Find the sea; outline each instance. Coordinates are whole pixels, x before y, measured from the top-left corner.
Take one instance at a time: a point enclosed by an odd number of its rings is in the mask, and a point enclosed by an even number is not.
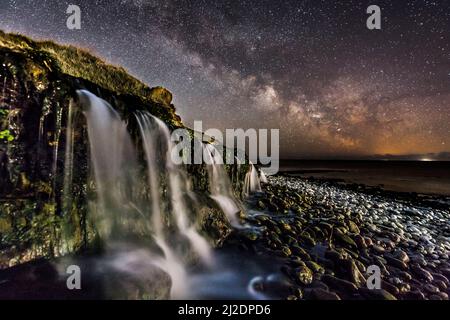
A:
[[[406,161],[346,160],[280,160],[280,173],[298,177],[331,180],[339,182],[361,184],[372,187],[379,187],[385,190],[401,192],[412,192],[433,195],[450,196],[450,161]]]

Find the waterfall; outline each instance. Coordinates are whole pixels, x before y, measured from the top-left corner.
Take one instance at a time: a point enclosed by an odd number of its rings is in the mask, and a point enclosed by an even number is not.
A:
[[[181,165],[175,165],[172,160],[171,153],[173,146],[167,126],[159,119],[146,112],[136,114],[136,116],[143,140],[144,148],[146,156],[148,173],[152,195],[151,197],[155,227],[157,232],[161,232],[161,209],[162,201],[161,196],[157,191],[160,185],[159,176],[164,175],[168,180],[171,209],[178,229],[190,242],[195,251],[206,264],[211,265],[212,261],[210,247],[206,240],[197,232],[195,224],[190,221],[187,215],[189,211],[186,201],[186,197],[189,191],[188,180],[186,174]],[[163,163],[162,172],[158,172],[158,162]],[[190,212],[190,217],[195,216],[195,212]]]
[[[189,293],[189,280],[186,265],[191,253],[202,261],[205,266],[212,266],[213,260],[210,245],[198,232],[196,228],[197,217],[196,204],[189,194],[191,190],[188,177],[183,166],[174,164],[171,157],[172,143],[168,127],[159,119],[146,112],[139,112],[135,115],[142,143],[146,165],[146,183],[142,178],[142,170],[126,124],[108,103],[87,91],[81,89],[78,93],[87,123],[92,170],[97,198],[90,205],[90,213],[93,217],[95,227],[110,253],[114,258],[111,264],[115,269],[135,273],[129,266],[130,262],[146,266],[143,270],[156,267],[167,273],[171,279],[171,298],[187,297]],[[71,119],[69,112],[66,164],[66,190],[69,190],[73,152]]]
[[[205,144],[203,151],[203,156],[207,165],[211,197],[219,206],[226,215],[232,225],[237,226],[238,222],[237,214],[240,210],[235,199],[230,181],[227,173],[223,165],[223,159],[216,148],[210,144]]]
[[[248,171],[245,178],[244,189],[244,194],[248,196],[252,193],[257,192],[261,192],[260,178],[258,176],[258,172],[254,165],[250,162],[250,168],[249,173]]]
[[[133,191],[134,184],[137,180],[136,172],[137,164],[135,157],[135,152],[132,146],[131,139],[127,131],[126,125],[121,119],[119,115],[108,103],[89,92],[84,90],[78,92],[82,105],[86,106],[83,112],[87,121],[90,152],[90,160],[95,181],[96,201],[91,203],[94,221],[96,227],[102,239],[121,241],[134,231],[143,228],[137,218],[135,199]],[[141,230],[142,234],[147,231]]]
[[[263,183],[268,183],[268,181],[267,177],[264,172],[262,168],[260,171],[260,182]]]

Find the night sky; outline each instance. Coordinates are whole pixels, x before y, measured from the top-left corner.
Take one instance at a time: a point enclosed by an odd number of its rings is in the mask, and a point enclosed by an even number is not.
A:
[[[176,108],[186,124],[191,125],[194,120],[203,120],[205,128],[280,128],[281,157],[320,158],[362,157],[378,154],[423,154],[450,151],[450,1],[379,1],[334,1],[314,0],[306,1],[242,0],[156,1],[152,0],[82,1],[12,1],[0,0],[0,30],[22,33],[40,39],[50,39],[83,47],[112,63],[122,65],[132,74],[151,86],[163,85],[173,92]],[[382,31],[366,29],[367,7],[372,4],[380,5],[382,12]],[[80,5],[82,13],[82,30],[66,29],[68,3]]]

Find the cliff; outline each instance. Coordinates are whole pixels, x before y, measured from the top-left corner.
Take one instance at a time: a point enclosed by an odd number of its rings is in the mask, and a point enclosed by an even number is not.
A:
[[[82,116],[75,119],[74,146],[74,169],[70,208],[64,207],[63,194],[66,137],[69,109],[78,107],[76,90],[86,89],[110,103],[126,121],[136,110],[146,110],[164,121],[172,129],[184,126],[172,103],[172,93],[161,87],[151,88],[127,73],[123,68],[110,65],[89,53],[73,46],[62,46],[49,41],[37,42],[21,35],[7,34],[0,31],[0,251],[0,269],[41,257],[59,256],[68,252],[79,252],[93,247],[96,242],[96,229],[89,223],[87,205],[90,195],[89,178],[88,140],[85,120]],[[199,226],[215,245],[219,244],[231,230],[221,211],[204,195],[208,188],[207,174],[204,166],[191,166],[186,167],[202,205]],[[234,177],[233,185],[236,195],[241,194],[245,172],[240,173],[234,166],[227,166],[228,173]]]

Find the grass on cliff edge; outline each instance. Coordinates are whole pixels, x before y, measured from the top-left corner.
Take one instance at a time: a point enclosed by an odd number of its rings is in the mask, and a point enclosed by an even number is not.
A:
[[[124,68],[107,64],[101,59],[82,49],[68,45],[60,45],[50,41],[35,41],[25,36],[17,34],[7,33],[0,30],[0,47],[5,47],[11,50],[24,53],[31,57],[37,56],[50,58],[53,61],[44,61],[48,68],[52,68],[53,63],[63,73],[92,82],[112,91],[123,94],[131,94],[139,96],[145,100],[153,100],[151,89],[146,85],[137,79],[128,74]]]

